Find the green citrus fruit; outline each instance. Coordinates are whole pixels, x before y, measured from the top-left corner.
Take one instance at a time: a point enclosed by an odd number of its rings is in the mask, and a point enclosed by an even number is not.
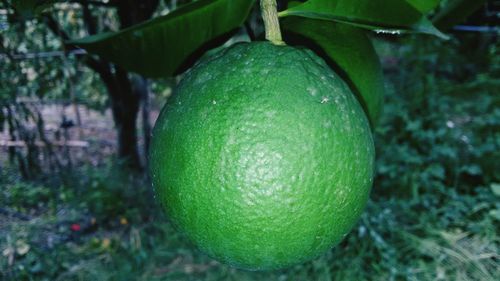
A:
[[[257,270],[282,268],[314,258],[340,241],[351,229],[359,217],[367,201],[372,183],[374,154],[374,145],[368,121],[361,107],[345,83],[318,57],[308,50],[261,43],[240,43],[204,58],[186,74],[161,112],[154,129],[150,153],[150,166],[153,183],[157,196],[174,224],[205,253],[223,262],[242,268]]]

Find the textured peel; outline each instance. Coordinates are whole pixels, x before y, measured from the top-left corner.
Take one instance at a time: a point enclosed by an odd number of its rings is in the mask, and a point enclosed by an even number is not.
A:
[[[318,57],[308,50],[261,43],[240,43],[204,58],[185,75],[162,111],[154,128],[150,156],[150,169],[156,194],[173,223],[204,252],[218,260],[242,268],[257,270],[282,268],[314,258],[339,242],[351,229],[359,217],[368,199],[373,177],[374,146],[368,121],[361,107],[345,83]]]

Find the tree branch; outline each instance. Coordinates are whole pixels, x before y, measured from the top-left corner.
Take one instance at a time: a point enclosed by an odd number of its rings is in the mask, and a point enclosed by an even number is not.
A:
[[[97,59],[91,56],[85,56],[83,62],[90,68],[96,72],[104,79],[112,79],[112,74],[109,68],[109,64],[102,60]],[[75,45],[64,43],[70,39],[69,35],[62,29],[58,23],[53,17],[49,15],[45,15],[45,21],[50,30],[57,36],[61,38],[65,47],[65,51],[71,51],[69,50],[79,49]]]
[[[45,22],[49,28],[56,36],[61,37],[62,40],[66,41],[70,40],[70,38],[68,34],[60,27],[57,21],[53,17],[49,15],[45,15],[44,20],[45,18]],[[69,48],[67,49],[71,49],[69,45],[65,45]]]
[[[95,23],[92,18],[92,14],[87,3],[83,4],[82,3],[83,11],[84,22],[85,24],[89,35],[93,35],[97,33],[97,28]]]
[[[106,2],[87,0],[72,0],[74,1],[69,1],[67,2],[74,3],[78,3],[82,5],[82,6],[86,5],[90,5],[97,6],[114,8],[117,7],[118,3],[117,2],[119,1],[110,1]]]

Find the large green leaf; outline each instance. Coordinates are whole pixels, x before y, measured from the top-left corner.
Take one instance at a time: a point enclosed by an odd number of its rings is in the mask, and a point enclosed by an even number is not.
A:
[[[327,61],[329,65],[339,73],[349,85],[364,108],[373,126],[375,125],[380,115],[382,106],[385,89],[381,64],[370,39],[366,35],[364,30],[348,25],[339,23],[296,17],[291,17],[282,20],[282,28],[284,32],[285,41],[290,44],[297,44],[304,45],[314,50]]]
[[[407,2],[402,0],[359,0],[355,1],[351,0],[310,0],[302,4],[292,7],[279,13],[280,16],[299,16],[309,18],[335,21],[373,30],[380,32],[393,33],[410,32],[414,32],[430,34],[444,38],[448,38],[433,26],[431,22],[419,11]]]
[[[461,23],[463,21],[470,15],[482,6],[488,1],[486,0],[449,0],[448,3],[433,19],[434,24],[441,29],[445,30],[450,28],[457,24]]]
[[[425,13],[429,12],[438,6],[441,1],[442,0],[405,0],[408,2],[413,6],[419,10],[420,12]]]
[[[69,43],[81,46],[91,53],[97,54],[108,60],[121,66],[130,71],[136,72],[145,76],[155,78],[172,75],[191,55],[206,43],[227,33],[241,25],[247,17],[255,0],[201,0],[186,5],[166,15],[115,33],[105,33],[87,37],[82,39],[70,41]]]

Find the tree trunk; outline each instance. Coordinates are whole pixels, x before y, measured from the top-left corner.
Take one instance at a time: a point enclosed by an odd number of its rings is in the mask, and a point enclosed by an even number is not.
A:
[[[118,136],[118,158],[127,166],[135,170],[142,170],[137,143],[137,132],[136,121],[138,114],[141,98],[141,94],[134,90],[133,84],[130,80],[126,71],[119,67],[111,64],[103,59],[97,59],[90,57],[86,57],[86,64],[98,73],[106,86],[110,99],[114,121]],[[146,20],[150,18],[158,5],[159,0],[147,0],[143,1],[125,0],[115,0],[121,29],[128,27]],[[86,2],[82,1],[84,21],[89,34],[95,34],[97,31],[95,20]],[[53,32],[65,40],[69,40],[69,36],[60,27],[52,17],[46,17],[47,23]]]
[[[127,166],[136,169],[141,169],[141,164],[137,144],[137,130],[136,124],[141,98],[143,101],[144,92],[148,93],[147,81],[141,77],[132,82],[129,78],[127,72],[116,66],[115,76],[115,91],[110,91],[110,94],[114,120],[118,131],[118,154],[120,158],[127,162]],[[121,28],[125,28],[149,19],[158,5],[159,0],[138,1],[128,0],[120,0],[117,7]],[[147,148],[148,138],[145,140]]]
[[[138,100],[134,101],[129,98],[130,104],[123,100],[115,101],[113,106],[114,110],[113,113],[118,135],[118,155],[121,160],[124,161],[127,166],[136,170],[140,170],[142,166],[140,162],[137,146],[137,132],[136,128],[137,110]]]
[[[126,166],[135,170],[141,170],[142,165],[141,164],[137,146],[137,137],[136,122],[139,108],[140,98],[136,91],[134,91],[133,86],[128,77],[127,72],[118,67],[115,67],[115,74],[102,78],[106,85],[110,98],[114,122],[117,130],[118,138],[118,156],[120,160]]]

